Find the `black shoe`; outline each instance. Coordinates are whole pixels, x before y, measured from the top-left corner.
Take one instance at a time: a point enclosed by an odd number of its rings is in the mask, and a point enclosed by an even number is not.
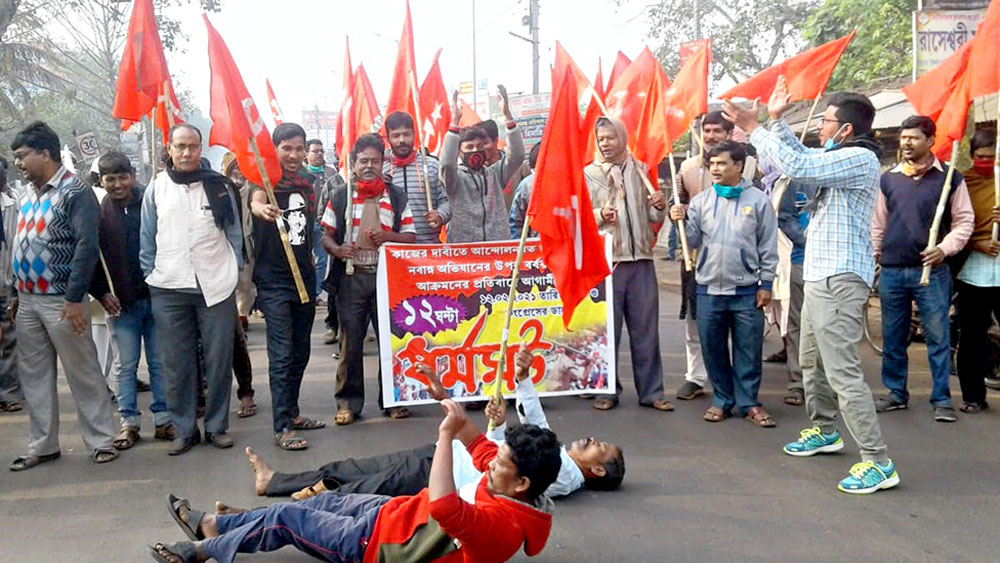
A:
[[[686,380],[685,382],[678,390],[676,397],[682,400],[690,400],[704,394],[703,387],[695,383]]]
[[[136,379],[136,386],[137,392],[147,392],[151,391],[151,387],[149,383],[140,379]]]
[[[206,443],[210,444],[219,449],[225,449],[233,447],[234,443],[234,439],[225,432],[212,434],[206,431],[205,434],[205,439]]]
[[[173,442],[171,450],[169,450],[168,455],[175,456],[184,454],[194,446],[201,442],[201,437],[200,432],[197,432],[189,438],[176,438]]]

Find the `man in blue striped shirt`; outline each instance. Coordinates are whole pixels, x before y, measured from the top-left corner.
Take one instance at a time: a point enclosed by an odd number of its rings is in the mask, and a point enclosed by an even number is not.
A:
[[[768,127],[759,127],[756,101],[751,111],[727,102],[724,109],[728,118],[747,132],[759,155],[794,181],[816,188],[804,262],[805,295],[801,322],[800,361],[802,367],[806,409],[813,425],[801,432],[800,439],[784,446],[784,452],[797,457],[841,451],[844,445],[835,424],[839,413],[859,447],[863,462],[854,465],[837,487],[843,492],[866,495],[899,484],[899,475],[887,454],[870,389],[863,379],[858,345],[862,336],[862,311],[873,282],[875,266],[872,249],[870,226],[880,178],[880,148],[870,131],[876,109],[864,95],[844,93],[833,96],[821,117],[819,137],[825,148],[811,150],[801,144],[781,117],[791,104],[784,77],[779,78],[767,107],[770,120]]]

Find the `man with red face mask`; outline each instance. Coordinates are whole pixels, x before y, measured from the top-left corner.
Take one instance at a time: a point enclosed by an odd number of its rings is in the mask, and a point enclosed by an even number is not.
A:
[[[989,330],[995,317],[1000,318],[1000,244],[991,237],[995,224],[1000,223],[1000,207],[995,206],[994,183],[994,163],[996,152],[996,130],[989,128],[975,132],[971,142],[973,167],[964,174],[975,217],[973,230],[965,250],[968,256],[957,276],[959,323],[961,339],[958,355],[958,374],[961,386],[963,403],[960,411],[970,414],[977,413],[988,408],[986,397],[987,387],[1000,390],[1000,381],[994,375],[993,355],[989,353]]]
[[[453,120],[445,139],[441,155],[440,174],[451,206],[452,218],[448,228],[448,242],[477,242],[503,240],[509,240],[508,210],[503,195],[503,190],[522,163],[525,153],[520,130],[517,126],[509,109],[506,90],[501,84],[498,88],[500,97],[499,105],[507,121],[508,135],[508,149],[507,158],[488,165],[486,150],[490,140],[486,131],[478,127],[459,129],[462,112],[457,99],[457,91],[453,97],[452,112]]]

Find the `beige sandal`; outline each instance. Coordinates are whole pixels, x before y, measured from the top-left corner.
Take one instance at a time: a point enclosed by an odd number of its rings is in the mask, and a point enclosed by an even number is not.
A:
[[[335,417],[335,423],[338,425],[348,425],[352,424],[355,420],[355,416],[353,412],[348,409],[340,409],[337,413]]]

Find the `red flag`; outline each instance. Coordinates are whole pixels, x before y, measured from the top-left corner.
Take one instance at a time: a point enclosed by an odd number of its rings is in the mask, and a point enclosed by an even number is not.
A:
[[[671,119],[666,94],[670,84],[661,66],[657,65],[649,83],[639,119],[635,128],[630,128],[630,148],[634,157],[647,165],[647,174],[653,186],[657,185],[658,164],[671,152],[670,125]]]
[[[931,150],[942,160],[949,160],[953,141],[961,141],[965,133],[970,102],[973,98],[970,94],[974,73],[970,66],[954,84],[955,89],[945,104],[940,113],[935,120],[937,128],[934,145]]]
[[[1000,2],[992,1],[989,6],[974,36],[969,61],[970,74],[969,93],[971,99],[994,93],[1000,90]]]
[[[276,125],[281,125],[284,121],[283,115],[277,101],[269,79],[266,79],[266,85],[270,108]]]
[[[958,50],[931,70],[920,77],[911,84],[904,86],[902,90],[918,114],[930,117],[936,121],[950,98],[957,89],[965,74],[974,40],[967,42]]]
[[[785,76],[792,100],[813,99],[823,94],[831,76],[843,53],[857,32],[853,30],[849,35],[808,50],[790,58],[777,65],[767,68],[727,91],[718,97],[724,99],[739,98],[752,99],[759,98],[765,102],[769,99],[779,76]]]
[[[577,102],[578,106],[586,106],[586,111],[584,115],[579,121],[580,133],[587,141],[584,148],[584,155],[585,163],[592,161],[596,142],[593,132],[594,125],[603,112],[604,96],[598,92],[598,86],[602,81],[599,70],[598,76],[593,85],[587,78],[558,41],[557,40],[555,58],[552,75],[554,81],[558,81],[565,72],[569,71],[575,83],[575,90],[579,96]],[[553,84],[553,88],[557,85]]]
[[[613,86],[632,62],[626,55],[620,51],[618,51],[615,62],[612,68],[607,85],[604,89],[605,95],[611,91]]]
[[[210,115],[212,122],[209,144],[225,146],[237,155],[240,170],[249,181],[259,186],[265,186],[251,143],[251,137],[255,140],[272,188],[282,178],[282,170],[270,134],[263,122],[255,104],[225,43],[208,19],[207,15],[203,15],[208,33],[209,61],[211,73],[210,100]]]
[[[598,60],[598,68],[593,84],[594,89],[602,100],[605,98],[605,94],[606,92],[604,87],[603,78],[602,65],[600,57]]]
[[[459,100],[459,104],[462,110],[459,126],[464,128],[473,126],[483,121],[478,115],[473,107],[460,98]]]
[[[357,139],[362,135],[372,132],[373,126],[378,116],[378,109],[368,101],[374,97],[371,91],[371,85],[363,65],[360,64],[354,74],[353,87],[346,97],[341,110],[339,124],[341,128],[338,132],[340,139],[340,167],[345,169],[351,151]]]
[[[395,111],[400,111],[408,114],[416,120],[416,107],[414,101],[415,92],[412,91],[412,85],[416,83],[416,73],[412,25],[409,0],[407,0],[405,18],[398,47],[398,51],[386,107],[386,116]],[[416,138],[420,139],[420,129],[423,124],[416,124]]]
[[[164,144],[169,141],[168,136],[169,132],[173,125],[184,122],[180,107],[180,103],[172,86],[172,82],[169,78],[159,85],[158,92],[155,117],[155,126],[160,129],[162,136],[162,140]],[[167,93],[163,87],[168,86],[170,97],[170,105],[167,104]],[[167,115],[169,110],[171,115]]]
[[[421,129],[424,133],[427,149],[432,153],[436,153],[443,144],[443,140],[451,122],[452,116],[447,92],[441,72],[438,60],[441,50],[440,48],[435,55],[430,68],[420,87],[420,103],[423,122]]]
[[[134,123],[139,121],[154,108],[164,82],[170,79],[161,41],[158,32],[152,0],[135,0],[126,42],[118,73],[112,116],[122,120],[122,130],[127,129]]]
[[[555,75],[551,108],[542,140],[536,170],[535,183],[528,211],[531,227],[540,234],[543,260],[553,275],[554,282],[563,304],[563,323],[568,327],[576,308],[596,285],[610,274],[602,240],[592,213],[589,192],[583,175],[585,138],[580,135],[578,100],[579,94],[571,68],[564,67],[562,76]]]
[[[667,149],[675,141],[682,136],[694,118],[708,111],[708,78],[710,58],[710,40],[702,40],[694,52],[690,54],[676,76],[673,84],[667,86],[665,98],[665,111],[667,118]],[[654,163],[646,162],[654,168],[660,161]]]
[[[337,117],[337,127],[335,139],[335,146],[340,162],[340,166],[344,167],[346,163],[346,159],[345,155],[350,151],[353,141],[345,144],[344,140],[346,132],[345,118],[349,107],[349,101],[353,103],[352,99],[354,88],[354,72],[351,59],[349,43],[349,37],[345,37],[345,52],[343,70],[342,74],[343,78],[344,99]]]
[[[606,100],[608,109],[611,116],[621,119],[625,124],[628,131],[635,131],[638,127],[651,81],[661,67],[647,46],[614,82],[613,86],[607,91]],[[663,86],[669,86],[668,80]]]
[[[379,107],[375,97],[374,90],[362,63],[360,63],[356,72],[356,80],[355,87],[356,91],[361,96],[354,98],[362,101],[359,111],[360,111],[358,123],[363,125],[363,130],[360,130],[359,135],[365,134],[373,132],[373,125],[380,113]]]

